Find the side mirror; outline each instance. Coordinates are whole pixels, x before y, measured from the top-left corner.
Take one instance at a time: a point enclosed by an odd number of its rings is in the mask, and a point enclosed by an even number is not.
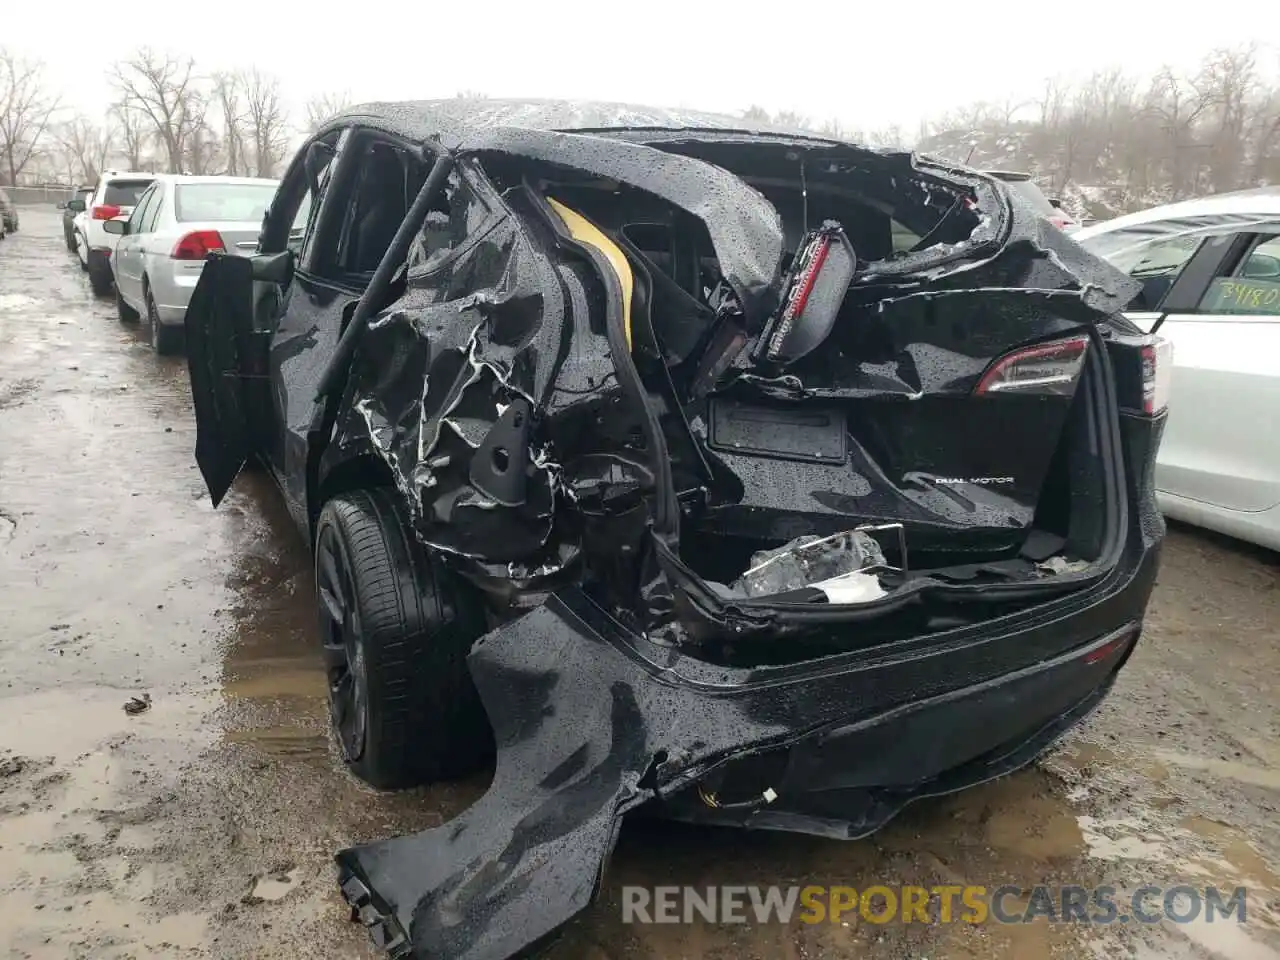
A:
[[[119,236],[128,235],[128,219],[122,217],[108,220],[103,222],[103,228],[106,233]]]
[[[78,213],[85,211],[85,201],[80,198],[74,198],[60,205],[73,212]]]
[[[1244,277],[1251,279],[1259,279],[1272,281],[1280,279],[1280,259],[1266,254],[1253,253],[1246,262],[1242,273]]]
[[[252,258],[252,276],[254,280],[272,283],[282,286],[287,285],[292,279],[294,268],[294,253],[287,249],[273,254],[257,255]]]

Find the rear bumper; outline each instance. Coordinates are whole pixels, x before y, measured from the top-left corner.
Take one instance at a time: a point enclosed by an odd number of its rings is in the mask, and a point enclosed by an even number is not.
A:
[[[179,326],[183,324],[188,304],[202,271],[203,263],[184,261],[175,261],[163,258],[149,274],[150,287],[161,323],[166,326]]]
[[[478,803],[444,827],[342,851],[338,856],[343,891],[356,915],[391,956],[502,960],[553,933],[589,904],[624,814],[642,807],[675,818],[852,838],[874,831],[915,798],[957,790],[1025,766],[1102,700],[1137,638],[1156,570],[1159,544],[1134,536],[1124,564],[1097,588],[984,628],[958,643],[955,635],[778,668],[735,670],[697,661],[629,634],[576,590],[563,592],[533,612],[484,638],[468,660],[498,743],[498,766],[491,789]]]
[[[625,814],[640,810],[683,819],[851,838],[872,832],[916,798],[954,791],[1025,766],[1104,698],[1138,637],[1157,572],[1165,525],[1155,503],[1153,471],[1163,420],[1122,413],[1115,427],[1123,468],[1116,476],[1123,505],[1115,563],[1100,579],[1058,599],[967,627],[783,666],[736,668],[709,663],[626,630],[574,588],[484,637],[470,653],[469,667],[494,729],[498,766],[490,789],[476,804],[443,827],[341,851],[337,856],[343,893],[374,938],[392,957],[504,960],[545,939],[589,905]]]

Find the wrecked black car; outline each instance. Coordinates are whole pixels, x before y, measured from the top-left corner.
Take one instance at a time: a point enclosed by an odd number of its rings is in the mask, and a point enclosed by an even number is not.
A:
[[[1151,488],[1171,361],[1164,341],[1138,333],[1118,312],[1137,291],[988,175],[915,157],[719,118],[596,104],[456,101],[366,105],[329,122],[296,156],[266,217],[256,257],[211,257],[185,315],[199,464],[216,505],[247,461],[269,470],[314,550],[321,646],[330,679],[332,729],[353,772],[384,789],[457,777],[496,761],[493,785],[477,804],[443,827],[339,852],[343,894],[392,957],[504,958],[536,946],[591,902],[624,815],[641,808],[671,818],[853,838],[875,831],[912,799],[962,788],[1025,766],[1104,698],[1140,633],[1164,531]]]

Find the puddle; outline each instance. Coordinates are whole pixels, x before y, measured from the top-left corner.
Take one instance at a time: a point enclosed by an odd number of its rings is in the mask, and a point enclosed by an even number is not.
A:
[[[298,888],[301,878],[301,868],[293,868],[287,871],[274,873],[257,881],[248,897],[248,901],[258,901],[273,902],[281,900]]]
[[[0,311],[16,310],[35,305],[41,302],[35,298],[21,294],[0,294]]]
[[[1254,922],[1255,917],[1247,917],[1244,925],[1232,919],[1217,919],[1211,923],[1203,914],[1190,922],[1165,924],[1215,957],[1224,960],[1280,960],[1280,952],[1255,939],[1250,933],[1249,925]],[[1185,897],[1178,896],[1174,908],[1174,915],[1188,915],[1189,900]]]
[[[1088,855],[1096,859],[1107,861],[1140,860],[1165,862],[1173,858],[1165,837],[1151,837],[1148,827],[1136,818],[1099,819],[1088,815],[1082,815],[1077,818]]]
[[[1280,771],[1266,768],[1262,768],[1235,761],[1203,757],[1160,750],[1155,753],[1160,761],[1187,769],[1205,772],[1216,778],[1232,780],[1280,792]]]

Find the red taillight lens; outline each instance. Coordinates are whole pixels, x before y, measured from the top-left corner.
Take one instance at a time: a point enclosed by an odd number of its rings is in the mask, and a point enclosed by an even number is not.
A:
[[[1162,412],[1168,407],[1173,365],[1173,345],[1171,341],[1162,337],[1155,337],[1152,343],[1144,345],[1141,350],[1143,381],[1143,412],[1153,416]]]
[[[200,230],[185,235],[175,246],[171,254],[172,258],[178,260],[204,260],[211,252],[225,252],[225,246],[223,240],[217,231],[209,230]]]
[[[1069,395],[1083,367],[1089,343],[1088,337],[1081,335],[1017,350],[998,359],[982,377],[974,392],[978,395],[1006,392],[1058,395]]]
[[[1064,229],[1072,223],[1072,221],[1063,217],[1050,217],[1049,220],[1052,224],[1060,229]]]
[[[95,220],[110,220],[120,215],[122,209],[117,205],[111,205],[105,204],[93,207],[91,211],[91,217]]]

